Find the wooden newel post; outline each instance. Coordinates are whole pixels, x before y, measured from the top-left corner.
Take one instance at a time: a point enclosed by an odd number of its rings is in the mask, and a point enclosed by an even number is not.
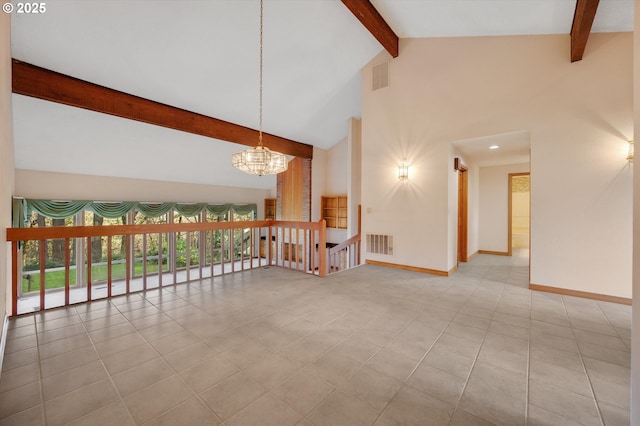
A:
[[[319,269],[318,267],[320,277],[325,277],[327,273],[327,261],[326,238],[326,222],[323,218],[319,222],[319,241],[318,245],[319,261]]]

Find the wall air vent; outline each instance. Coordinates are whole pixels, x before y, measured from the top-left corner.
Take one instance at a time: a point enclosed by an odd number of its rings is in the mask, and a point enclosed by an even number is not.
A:
[[[389,62],[385,62],[380,64],[373,67],[372,70],[372,90],[374,91],[383,88],[388,87],[389,83]]]
[[[367,253],[389,255],[393,255],[393,235],[366,234],[366,241]]]

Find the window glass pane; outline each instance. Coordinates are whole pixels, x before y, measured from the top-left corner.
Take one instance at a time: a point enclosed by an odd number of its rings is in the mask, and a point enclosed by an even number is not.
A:
[[[146,248],[146,270],[147,274],[153,274],[158,272],[159,256],[160,244],[162,247],[162,259],[163,271],[169,271],[167,259],[168,248],[167,233],[158,234],[153,232],[153,234],[141,235],[135,235],[133,243],[134,253],[134,267],[133,276],[138,277],[143,275],[145,265],[144,262],[144,254]],[[147,217],[137,211],[134,211],[134,224],[138,225],[151,224],[161,224],[168,223],[168,213],[154,218]]]
[[[42,260],[45,264],[45,289],[51,289],[63,288],[65,283],[65,239],[45,240],[45,258]],[[40,290],[40,267],[41,263],[40,254],[40,241],[29,240],[24,242],[22,248],[23,262],[22,285],[22,294]],[[29,224],[29,228],[40,228],[58,226],[73,226],[74,221],[73,217],[62,219],[53,219],[45,217],[34,211],[30,217]],[[76,281],[76,247],[75,240],[71,239],[69,242],[70,258],[70,285],[75,285]]]
[[[200,232],[194,231],[190,232],[176,232],[176,267],[179,269],[187,267],[187,237],[189,240],[189,264],[191,267],[199,265],[200,257]],[[182,224],[187,223],[200,223],[200,215],[192,216],[184,216],[176,212],[174,214],[174,223]]]

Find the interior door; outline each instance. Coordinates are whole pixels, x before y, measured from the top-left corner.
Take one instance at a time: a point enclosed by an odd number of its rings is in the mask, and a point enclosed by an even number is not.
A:
[[[461,164],[457,164],[456,167],[458,171],[458,251],[458,255],[457,257],[458,263],[468,261],[468,168]]]

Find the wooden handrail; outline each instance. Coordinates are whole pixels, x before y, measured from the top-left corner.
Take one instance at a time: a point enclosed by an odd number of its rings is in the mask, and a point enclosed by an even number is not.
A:
[[[329,249],[329,255],[332,255],[340,251],[357,242],[361,239],[359,234],[358,234],[343,242]]]
[[[326,249],[327,255],[327,265],[328,273],[345,269],[347,269],[360,264],[360,251],[361,237],[359,232],[358,234],[341,243],[330,248]]]
[[[279,227],[295,228],[309,230],[319,230],[320,228],[319,222],[314,222],[292,221],[276,221],[270,220],[264,222],[269,222],[270,226]],[[234,223],[239,223],[238,221]],[[267,226],[269,225],[264,225]]]

